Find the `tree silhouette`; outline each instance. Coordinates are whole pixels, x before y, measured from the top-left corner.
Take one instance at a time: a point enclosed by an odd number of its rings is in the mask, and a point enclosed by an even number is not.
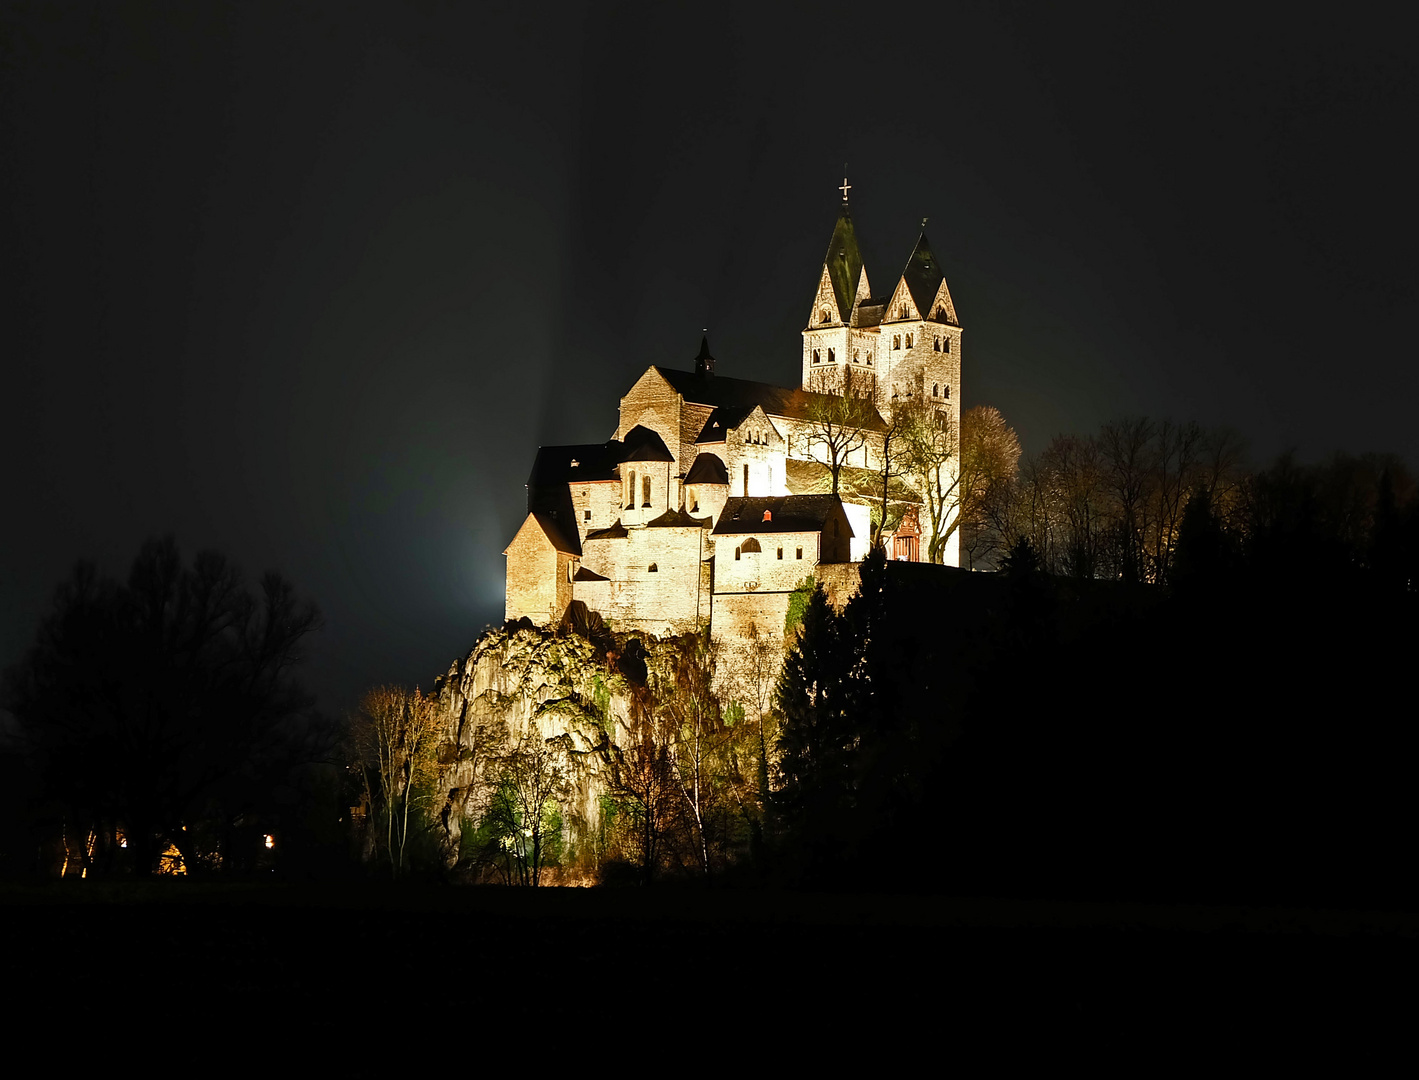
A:
[[[304,638],[319,625],[318,612],[275,572],[265,574],[255,595],[222,555],[203,551],[186,567],[172,537],[145,543],[124,585],[100,577],[91,564],[80,564],[57,592],[54,608],[23,661],[7,673],[4,700],[19,723],[27,751],[39,772],[49,806],[111,846],[137,874],[152,873],[165,846],[175,845],[191,873],[231,857],[237,822],[250,813],[289,761],[302,718],[309,718],[311,701],[292,676]]]

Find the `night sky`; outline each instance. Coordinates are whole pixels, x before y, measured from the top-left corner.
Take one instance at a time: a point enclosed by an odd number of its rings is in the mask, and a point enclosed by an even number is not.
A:
[[[706,325],[721,374],[792,384],[846,161],[854,212],[875,292],[891,290],[926,216],[964,327],[963,402],[999,406],[1031,453],[1059,432],[1089,433],[1106,419],[1142,413],[1238,428],[1259,465],[1291,446],[1307,461],[1338,451],[1394,450],[1419,465],[1414,134],[1419,102],[1411,31],[1342,6],[1301,26],[1228,8],[1144,12],[1148,5],[1041,13],[1035,6],[707,4],[692,17],[674,5],[276,5],[6,4],[0,11],[0,394],[4,409],[0,665],[15,661],[76,558],[122,575],[145,536],[172,531],[186,550],[218,547],[252,573],[279,567],[326,613],[308,674],[328,710],[342,710],[368,684],[429,682],[502,614],[503,550],[523,516],[524,482],[539,443],[602,441],[614,430],[618,397],[649,364],[689,367]]]

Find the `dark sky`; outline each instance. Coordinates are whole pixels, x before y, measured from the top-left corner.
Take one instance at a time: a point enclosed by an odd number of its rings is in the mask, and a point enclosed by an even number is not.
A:
[[[1414,134],[1418,100],[1411,31],[1344,8],[1303,23],[1186,6],[1155,16],[1143,4],[1041,13],[1035,6],[709,4],[691,17],[676,5],[329,4],[9,4],[0,9],[0,337],[4,488],[0,664],[20,655],[57,582],[81,555],[122,574],[145,536],[172,531],[187,550],[216,546],[253,573],[276,566],[319,602],[327,617],[309,674],[332,710],[378,681],[428,682],[502,613],[503,550],[521,519],[526,475],[538,443],[601,441],[613,432],[618,397],[647,365],[688,366],[706,325],[723,374],[792,384],[845,162],[873,285],[890,289],[926,216],[965,329],[963,403],[998,405],[1032,452],[1060,431],[1089,432],[1105,419],[1142,413],[1239,428],[1259,463],[1292,446],[1307,460],[1341,451],[1392,450],[1419,464]]]

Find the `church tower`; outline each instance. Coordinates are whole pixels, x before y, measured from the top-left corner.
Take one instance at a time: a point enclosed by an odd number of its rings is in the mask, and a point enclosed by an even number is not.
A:
[[[824,261],[816,294],[803,335],[803,388],[820,392],[876,394],[877,336],[875,329],[879,309],[873,309],[868,278],[852,220],[847,193],[851,186],[844,178],[842,203]]]
[[[920,398],[950,411],[954,425],[959,423],[961,329],[943,273],[927,239],[924,227],[880,318],[881,360],[879,364],[883,404],[889,409],[900,402]]]

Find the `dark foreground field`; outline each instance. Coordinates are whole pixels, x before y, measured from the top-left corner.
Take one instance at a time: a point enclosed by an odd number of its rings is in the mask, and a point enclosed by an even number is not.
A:
[[[816,1062],[958,1060],[987,1048],[1000,1066],[1016,1055],[1164,1061],[1245,1041],[1269,1058],[1338,1049],[1355,1064],[1408,1036],[1419,964],[1419,916],[1275,909],[1197,908],[729,892],[201,886],[181,882],[136,886],[13,888],[0,892],[6,935],[7,1026],[14,1046],[91,1062],[175,1058],[197,1066],[320,1061],[347,1076],[512,1067],[537,1073],[598,1063],[638,1073],[723,1066],[759,1073]]]

